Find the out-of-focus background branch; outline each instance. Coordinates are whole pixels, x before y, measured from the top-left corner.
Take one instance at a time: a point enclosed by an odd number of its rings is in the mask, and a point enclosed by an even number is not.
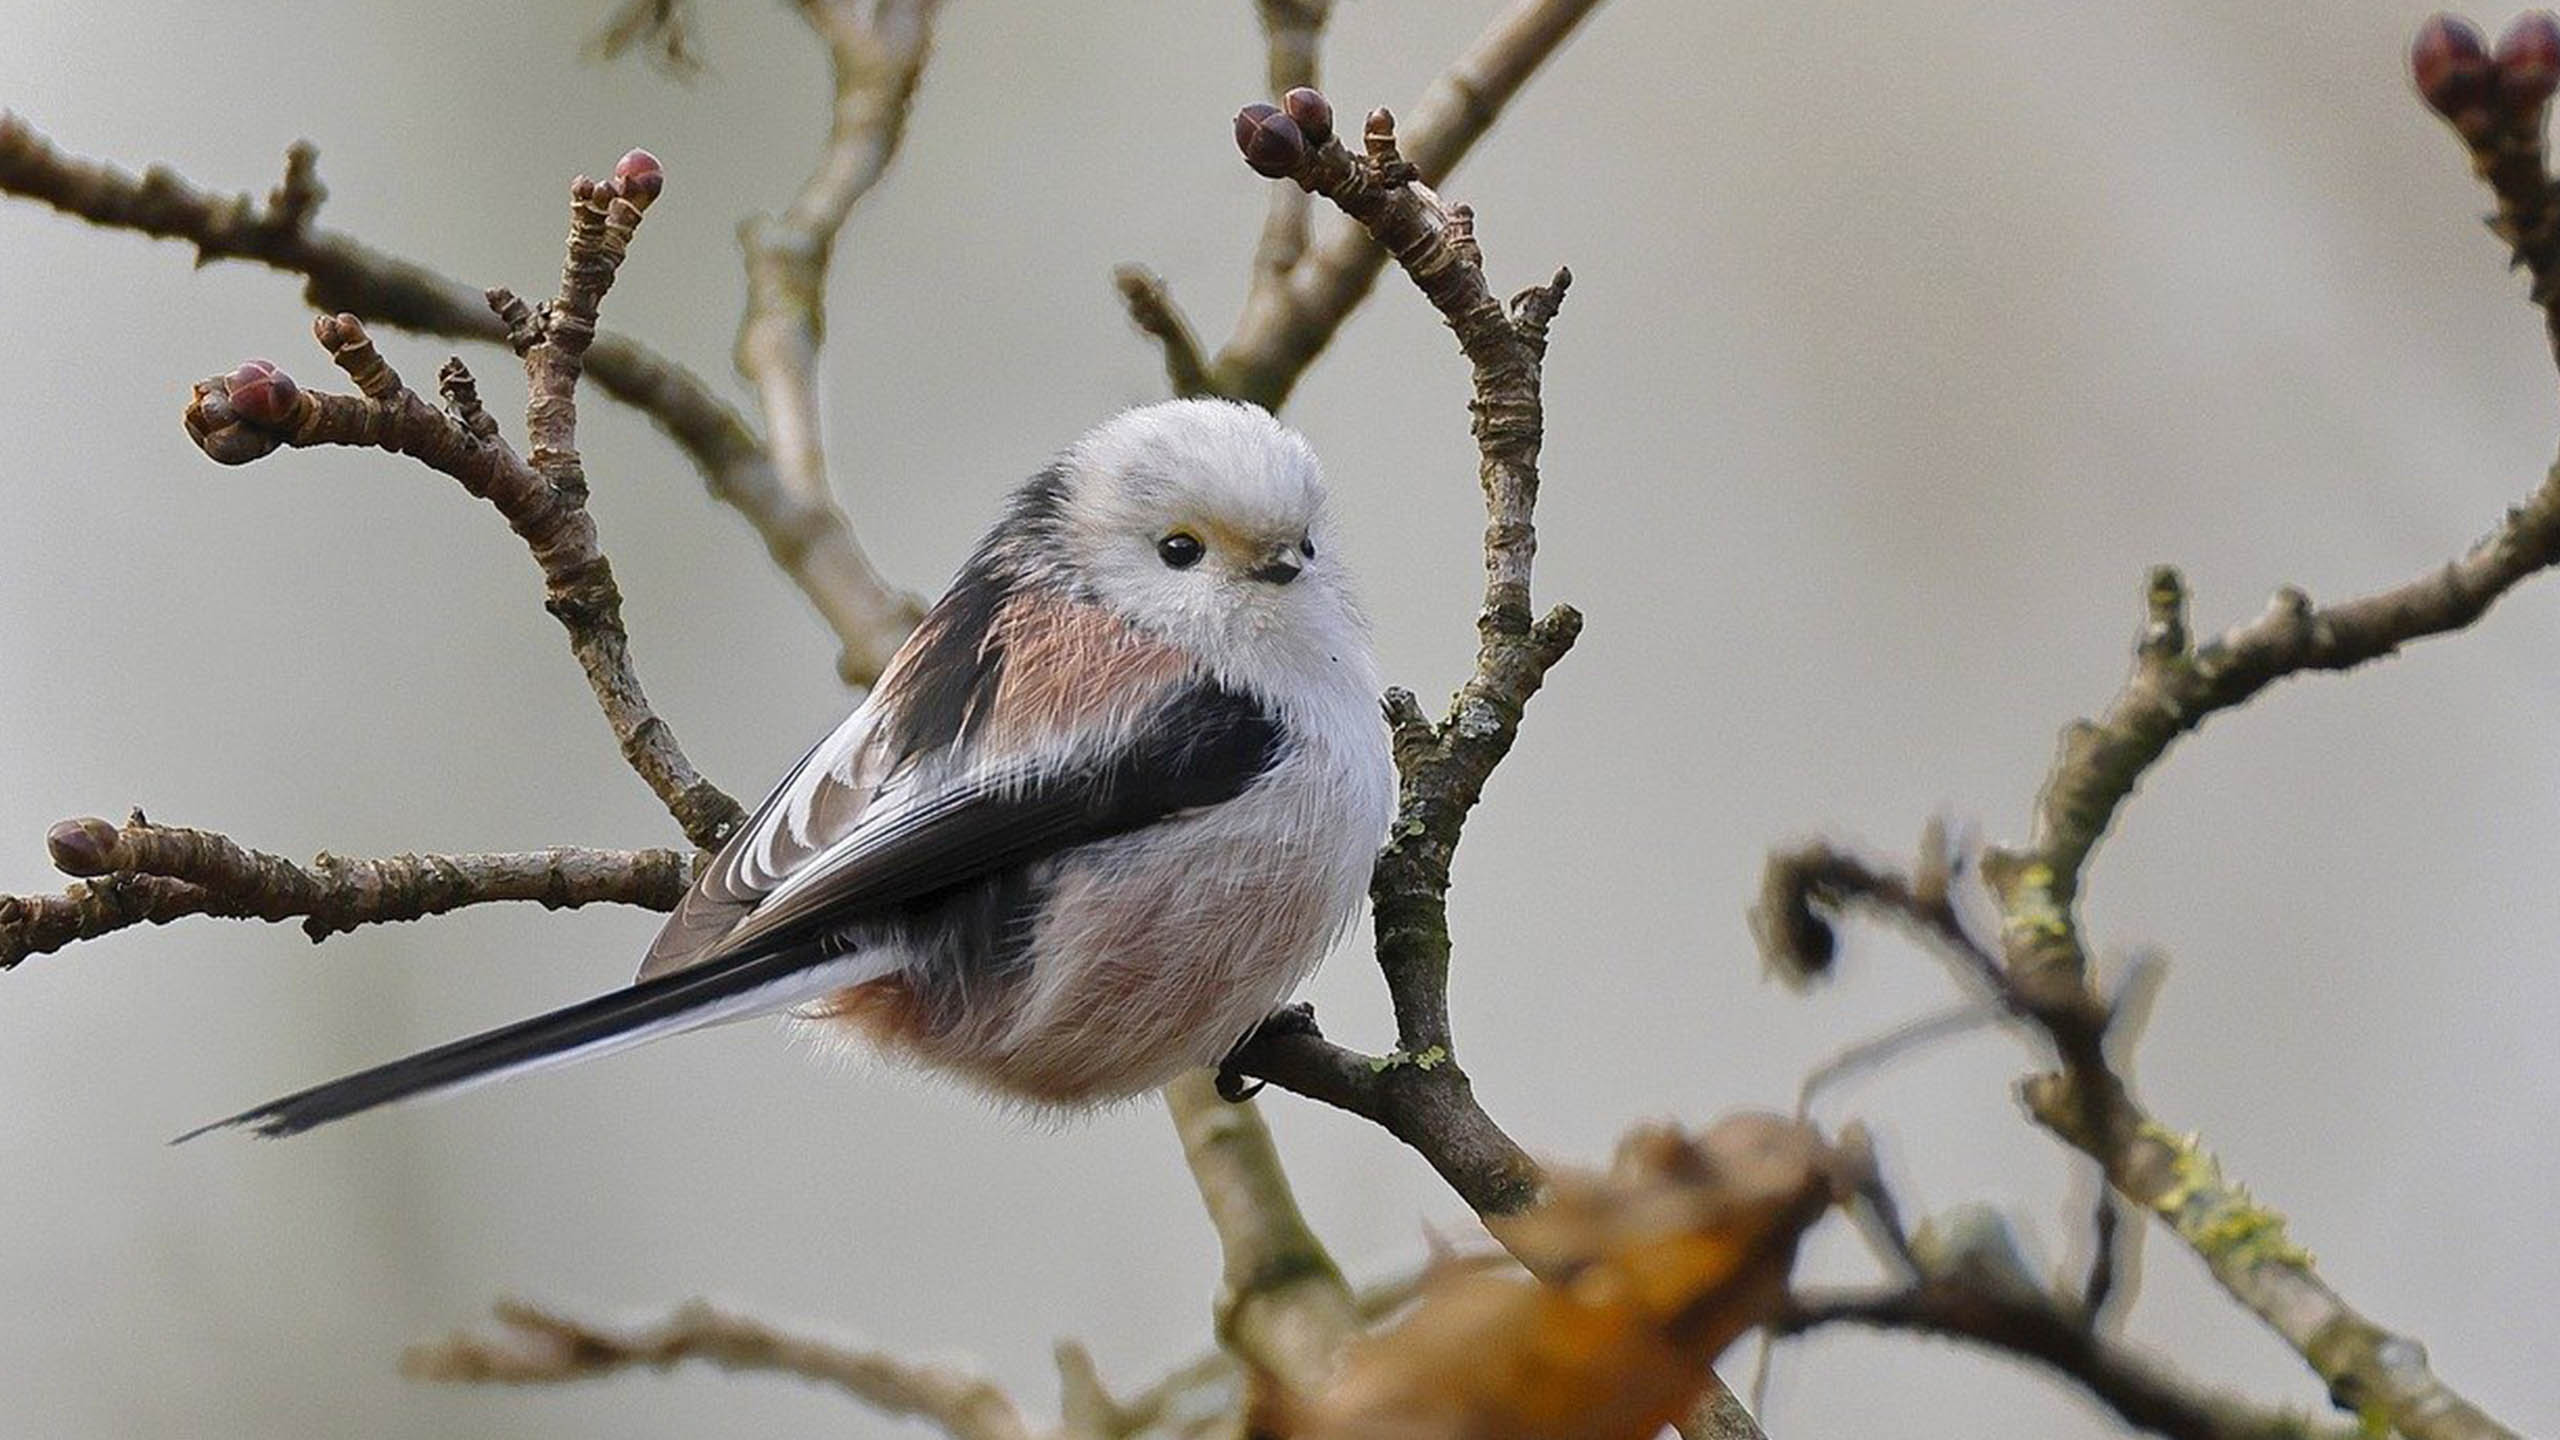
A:
[[[836,494],[823,441],[817,358],[824,333],[828,265],[840,231],[895,158],[931,48],[938,0],[805,0],[796,7],[826,51],[832,90],[831,116],[821,158],[786,210],[742,223],[738,237],[746,258],[748,297],[735,348],[736,363],[758,392],[775,465],[788,499],[805,517],[789,535],[768,537],[775,559],[797,575],[843,643],[838,669],[849,684],[868,684],[922,613],[917,600],[891,591],[854,539]]]

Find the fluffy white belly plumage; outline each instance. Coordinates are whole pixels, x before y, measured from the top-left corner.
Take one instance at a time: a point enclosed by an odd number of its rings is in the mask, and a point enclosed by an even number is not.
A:
[[[1184,1070],[1219,1060],[1313,971],[1356,913],[1394,803],[1382,728],[1368,722],[1295,730],[1290,753],[1238,798],[1045,861],[1031,871],[1037,903],[1023,960],[995,974],[970,977],[904,964],[804,1012],[829,1023],[847,1023],[889,1054],[960,1072],[1010,1098],[1038,1106],[1127,1097],[1160,1087]],[[978,986],[961,1005],[924,988],[958,983]]]

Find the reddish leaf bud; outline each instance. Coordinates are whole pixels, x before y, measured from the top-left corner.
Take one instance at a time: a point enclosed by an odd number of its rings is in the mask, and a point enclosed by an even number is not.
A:
[[[644,149],[632,149],[617,162],[613,174],[621,194],[636,208],[644,210],[663,190],[665,179],[663,167],[656,157]]]
[[[228,393],[229,377],[225,375],[197,382],[192,388],[186,419],[191,432],[209,433],[238,424],[239,418],[232,409]]]
[[[366,339],[360,320],[351,313],[315,315],[313,326],[315,341],[333,355]]]
[[[2560,24],[2549,11],[2532,11],[2519,16],[2499,38],[2494,58],[2499,99],[2517,111],[2528,111],[2547,102],[2560,86]]]
[[[258,425],[279,425],[288,418],[298,397],[298,387],[291,377],[267,360],[253,359],[244,362],[229,374],[227,394],[231,414]]]
[[[1330,101],[1317,89],[1302,86],[1290,90],[1283,98],[1283,112],[1296,124],[1310,147],[1321,148],[1333,138],[1334,112]]]
[[[2497,72],[2477,29],[2458,17],[2440,13],[2424,23],[2411,49],[2411,66],[2416,85],[2429,106],[2448,119],[2456,119],[2486,102],[2495,87]]]
[[[1242,108],[1235,120],[1235,139],[1249,167],[1268,178],[1287,178],[1304,162],[1307,154],[1307,141],[1297,122],[1271,105],[1257,104]]]
[[[235,410],[230,396],[231,376],[227,374],[196,382],[182,420],[189,436],[209,458],[228,466],[252,462],[275,450],[283,442],[278,430],[245,421]]]
[[[77,877],[93,877],[106,874],[112,869],[111,860],[118,833],[115,827],[104,819],[89,817],[62,821],[52,827],[47,836],[47,848],[53,864],[65,874]]]

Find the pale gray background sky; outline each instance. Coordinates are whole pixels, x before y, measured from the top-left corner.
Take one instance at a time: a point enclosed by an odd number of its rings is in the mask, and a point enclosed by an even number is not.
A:
[[[2401,579],[2472,539],[2549,461],[2554,377],[2458,151],[2402,79],[2419,3],[1614,3],[1532,88],[1459,181],[1504,283],[1578,272],[1553,355],[1542,588],[1592,619],[1472,827],[1457,873],[1457,1022],[1484,1099],[1538,1151],[1594,1157],[1633,1119],[1778,1102],[1832,1048],[1946,999],[1943,976],[1896,945],[1860,936],[1839,986],[1802,1000],[1762,982],[1740,918],[1768,844],[1817,830],[1902,849],[1935,811],[2016,835],[2057,727],[2117,683],[2147,563],[2185,563],[2207,623],[2250,614],[2286,579],[2326,597]],[[392,1376],[392,1356],[507,1292],[633,1314],[697,1292],[913,1351],[973,1354],[1046,1409],[1051,1337],[1080,1334],[1128,1381],[1203,1342],[1212,1242],[1153,1106],[1044,1131],[945,1089],[818,1063],[752,1026],[274,1146],[165,1137],[251,1100],[620,982],[652,917],[494,909],[307,946],[293,930],[196,921],[29,962],[0,988],[0,1437],[908,1433],[790,1383],[689,1374],[526,1393],[418,1388]],[[297,454],[223,472],[179,432],[186,384],[256,353],[323,375],[293,283],[0,202],[0,891],[50,889],[45,826],[134,804],[286,853],[669,842],[673,831],[616,757],[513,537],[445,480],[378,454]],[[2560,1428],[2548,1335],[2560,1094],[2557,584],[2541,582],[2476,632],[2355,678],[2290,684],[2197,740],[2147,787],[2090,892],[2097,937],[2175,957],[2141,1070],[2161,1116],[2202,1130],[2362,1306],[2428,1340],[2444,1373],[2527,1430]],[[904,159],[845,237],[825,389],[840,480],[871,550],[902,584],[938,587],[1009,485],[1098,415],[1160,393],[1154,356],[1120,319],[1108,267],[1142,258],[1222,332],[1264,194],[1225,138],[1260,69],[1244,0],[953,4]],[[575,58],[602,5],[0,4],[0,96],[70,148],[263,191],[291,138],[316,140],[333,194],[323,218],[480,283],[551,284],[567,176],[646,143],[672,173],[607,314],[728,385],[736,218],[788,195],[819,133],[820,63],[780,5],[708,6],[709,75],[693,88]],[[642,421],[598,402],[582,437],[651,691],[708,772],[740,792],[765,784],[841,711],[827,640],[748,535]],[[1436,696],[1462,673],[1478,560],[1462,365],[1428,309],[1390,279],[1292,407],[1330,465],[1393,678]],[[2050,1255],[2077,1255],[2054,1209],[2076,1172],[2005,1098],[2024,1052],[1989,1036],[1940,1048],[1836,1102],[1878,1124],[1913,1205],[2018,1205]],[[2087,1435],[2110,1428],[2042,1378],[1942,1346],[1840,1335],[1789,1352],[1772,1397],[1778,1435]],[[1393,1269],[1463,1212],[1379,1132],[1284,1098],[1268,1106],[1314,1221],[1358,1270]],[[2172,1244],[2157,1244],[2133,1329],[2209,1376],[2309,1405],[2317,1387]],[[1493,10],[1492,0],[1345,0],[1328,85],[1346,107],[1409,100]],[[1311,992],[1348,1039],[1385,1034],[1375,972],[1348,954]],[[445,350],[393,334],[386,353],[422,381]],[[483,383],[503,401],[513,366],[481,350]]]

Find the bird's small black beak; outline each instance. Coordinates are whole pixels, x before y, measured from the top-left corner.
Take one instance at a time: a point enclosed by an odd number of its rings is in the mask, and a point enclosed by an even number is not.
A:
[[[1304,559],[1295,546],[1281,546],[1275,548],[1266,555],[1261,563],[1246,572],[1250,578],[1284,586],[1299,576],[1304,566]]]

